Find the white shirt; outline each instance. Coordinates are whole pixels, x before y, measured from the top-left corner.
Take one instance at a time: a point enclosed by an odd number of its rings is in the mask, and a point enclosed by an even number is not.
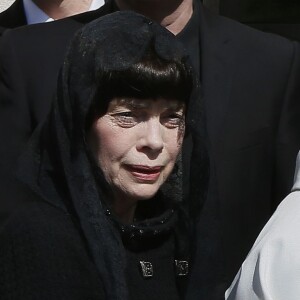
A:
[[[54,21],[55,20],[51,18],[34,3],[30,0],[23,0],[24,9],[27,22],[27,24],[43,23],[46,22]],[[93,0],[89,9],[89,11],[98,9],[99,8],[104,4],[104,0]]]
[[[295,181],[292,191],[281,203],[273,215],[260,233],[246,259],[242,265],[232,284],[225,294],[225,299],[230,300],[300,300],[300,151],[297,158]]]

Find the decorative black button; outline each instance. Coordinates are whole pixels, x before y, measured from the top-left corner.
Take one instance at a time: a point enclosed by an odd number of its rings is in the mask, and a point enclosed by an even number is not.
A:
[[[189,271],[189,268],[188,261],[175,260],[175,267],[176,275],[179,276],[187,276]]]
[[[141,268],[143,277],[146,278],[151,278],[153,275],[153,267],[151,263],[149,262],[144,261],[140,261]]]

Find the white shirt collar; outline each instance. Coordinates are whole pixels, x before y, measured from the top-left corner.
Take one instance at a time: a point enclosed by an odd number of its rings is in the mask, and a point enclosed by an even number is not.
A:
[[[49,22],[54,20],[51,18],[34,3],[30,0],[23,0],[24,9],[27,21],[27,24],[31,24]],[[89,9],[89,11],[98,9],[99,8],[104,4],[104,0],[93,0]]]

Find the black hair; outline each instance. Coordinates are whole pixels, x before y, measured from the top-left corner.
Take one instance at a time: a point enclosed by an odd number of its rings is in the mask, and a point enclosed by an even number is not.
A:
[[[185,58],[181,58],[181,60],[167,60],[160,57],[156,52],[153,46],[150,46],[141,59],[126,69],[116,70],[99,70],[97,76],[98,88],[87,119],[88,123],[87,128],[95,118],[105,114],[110,100],[117,98],[156,99],[158,98],[173,99],[183,102],[187,107],[193,88],[193,79],[191,67],[186,63]]]

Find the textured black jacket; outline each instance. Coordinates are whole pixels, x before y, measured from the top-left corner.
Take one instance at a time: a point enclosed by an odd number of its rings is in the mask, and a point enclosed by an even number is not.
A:
[[[0,239],[1,243],[0,252],[0,296],[1,300],[16,299],[28,300],[37,299],[53,300],[57,299],[76,300],[88,299],[93,300],[107,299],[105,292],[103,279],[97,269],[84,235],[76,218],[68,209],[52,205],[34,196],[18,207],[0,229]],[[179,299],[176,283],[176,275],[174,269],[174,240],[172,234],[161,239],[157,236],[148,237],[141,240],[137,239],[128,239],[125,246],[126,252],[126,278],[129,288],[130,300],[148,299],[171,300]],[[153,278],[143,278],[140,261],[146,261],[152,264],[154,273]],[[186,277],[177,277],[178,284],[186,282]],[[112,254],[115,249],[111,249]]]
[[[1,299],[97,299],[104,299],[103,284],[87,250],[84,240],[73,223],[72,218],[67,212],[41,202],[36,203],[32,202],[23,209],[16,210],[14,214],[10,219],[1,229],[0,238],[2,246],[0,250],[0,264],[1,268],[0,277],[1,281],[0,292]]]

